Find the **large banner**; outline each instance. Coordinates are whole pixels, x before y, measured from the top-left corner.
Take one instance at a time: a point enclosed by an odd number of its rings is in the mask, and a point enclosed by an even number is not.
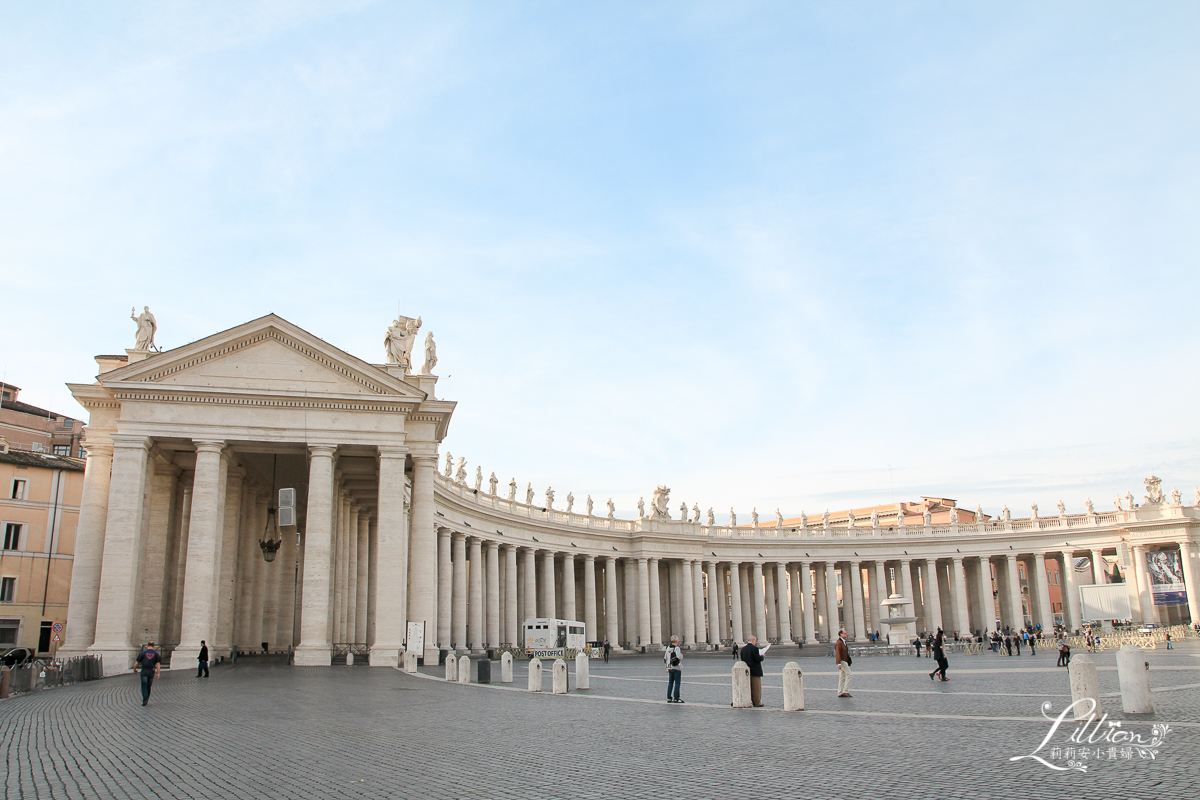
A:
[[[1173,605],[1184,604],[1188,601],[1179,551],[1157,551],[1145,553],[1154,605]]]

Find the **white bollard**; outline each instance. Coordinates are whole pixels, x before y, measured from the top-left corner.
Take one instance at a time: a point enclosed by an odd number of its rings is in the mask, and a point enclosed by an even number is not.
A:
[[[552,669],[552,694],[566,694],[568,690],[568,674],[566,662],[563,658],[559,658],[554,661]]]
[[[1074,706],[1074,719],[1081,720],[1100,719],[1102,715],[1097,670],[1094,662],[1089,656],[1082,654],[1071,658],[1068,668],[1072,699]]]
[[[513,657],[511,652],[505,651],[501,657],[501,676],[500,681],[503,683],[513,683]]]
[[[581,652],[575,657],[576,669],[576,683],[577,689],[590,689],[589,658],[586,653]]]
[[[534,657],[530,659],[528,666],[528,692],[542,692],[542,664],[539,658]]]
[[[457,660],[453,654],[448,654],[445,660],[445,680],[449,682],[457,681]]]
[[[354,662],[354,654],[348,651],[346,655],[345,662],[347,666],[353,666]]]
[[[1127,714],[1147,714],[1154,713],[1148,673],[1148,665],[1140,648],[1133,645],[1126,645],[1118,651],[1116,656],[1123,711]]]
[[[805,710],[805,706],[802,673],[798,664],[793,661],[786,664],[782,669],[783,697],[784,711]]]
[[[472,682],[471,677],[471,662],[469,656],[465,655],[458,659],[458,663],[457,667],[458,673],[458,682],[461,684],[468,684]]]
[[[404,655],[404,671],[407,673],[417,673],[417,657],[416,653],[410,652],[406,652]]]
[[[732,705],[736,708],[744,708],[751,707],[750,678],[748,665],[743,662],[738,662],[732,668]]]

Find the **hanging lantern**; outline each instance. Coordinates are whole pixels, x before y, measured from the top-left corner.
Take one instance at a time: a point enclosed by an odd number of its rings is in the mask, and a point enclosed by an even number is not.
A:
[[[276,508],[268,506],[268,513],[262,537],[259,543],[265,561],[269,563],[274,561],[277,553],[282,543],[282,536],[280,532],[276,515]],[[272,491],[274,495],[275,478],[277,459],[277,455],[273,457],[272,478]]]

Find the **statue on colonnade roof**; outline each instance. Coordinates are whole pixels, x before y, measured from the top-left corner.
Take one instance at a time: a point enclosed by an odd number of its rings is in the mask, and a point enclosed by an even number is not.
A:
[[[422,322],[420,317],[414,319],[399,315],[385,333],[386,363],[400,365],[406,374],[411,373],[412,357],[412,352],[416,336]]]
[[[137,330],[134,350],[150,351],[154,344],[154,338],[157,328],[156,319],[150,311],[148,306],[144,306],[144,312],[139,315],[135,315],[136,309],[131,309],[131,319],[137,323]]]
[[[1143,497],[1145,505],[1161,505],[1164,501],[1164,496],[1161,487],[1161,479],[1152,475],[1144,481],[1147,492],[1147,496]]]
[[[670,519],[670,512],[668,508],[670,489],[664,485],[660,485],[655,488],[652,498],[651,519]]]

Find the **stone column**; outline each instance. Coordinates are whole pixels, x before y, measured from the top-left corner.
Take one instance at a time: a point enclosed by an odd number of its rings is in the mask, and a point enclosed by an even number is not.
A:
[[[433,635],[438,617],[437,610],[437,536],[434,502],[434,472],[436,468],[436,455],[412,456],[413,465],[409,559],[409,579],[408,620],[415,622],[423,622],[425,626],[425,643],[424,664],[437,664],[438,648]]]
[[[662,639],[661,593],[660,578],[660,559],[651,557],[648,562],[650,631],[650,644],[661,644]]]
[[[451,532],[448,528],[438,528],[438,641],[440,649],[451,650],[452,634],[452,598],[453,572]]]
[[[256,496],[254,504],[248,507],[245,517],[247,528],[244,534],[253,540],[245,570],[249,581],[248,602],[248,615],[249,621],[247,646],[253,651],[258,651],[263,640],[265,587],[267,566],[262,556],[258,538],[266,524],[267,508],[267,498]],[[227,511],[231,503],[227,501],[226,506]],[[229,517],[228,512],[226,518],[228,525]]]
[[[861,642],[869,641],[866,631],[864,600],[862,585],[862,575],[861,562],[851,562],[850,578],[856,641]]]
[[[163,601],[167,588],[167,559],[174,507],[176,481],[180,470],[172,462],[169,456],[155,450],[156,454],[153,460],[153,474],[149,488],[149,516],[144,547],[144,578],[142,582],[140,617],[140,639],[161,643],[165,641],[163,626]]]
[[[817,630],[815,620],[812,591],[812,583],[810,567],[810,561],[801,561],[798,566],[800,593],[800,604],[805,640],[805,644],[817,644]]]
[[[694,562],[689,560],[683,560],[680,568],[681,576],[681,591],[680,601],[683,618],[683,643],[693,648],[697,645],[696,632],[696,627],[694,579]]]
[[[985,633],[995,629],[997,616],[995,596],[992,581],[990,556],[982,556],[979,561],[980,573],[980,582],[978,588],[980,608],[982,620],[980,626]]]
[[[452,555],[453,565],[451,613],[452,619],[451,641],[454,649],[461,653],[467,651],[467,582],[466,539],[463,534],[455,532],[452,536]]]
[[[1066,550],[1058,554],[1061,558],[1062,563],[1061,576],[1062,574],[1061,592],[1064,596],[1064,628],[1069,632],[1080,627],[1081,619],[1081,607],[1074,567],[1074,557],[1072,551]]]
[[[258,560],[263,562],[263,586],[261,642],[266,641],[271,649],[280,650],[278,635],[279,608],[278,603],[282,564],[278,556],[274,562],[266,563],[260,551],[257,555]],[[273,501],[265,497],[260,499],[256,497],[254,502],[256,506],[260,504],[266,505]]]
[[[1039,552],[1034,554],[1034,571],[1036,575],[1036,580],[1040,622],[1041,628],[1047,635],[1054,631],[1054,622],[1049,593],[1044,553]]]
[[[594,555],[585,555],[584,560],[583,572],[584,578],[584,620],[587,641],[596,641],[601,638],[597,626],[597,607],[596,564]]]
[[[741,565],[737,562],[731,562],[729,566],[731,610],[730,608],[732,633],[734,641],[739,645],[745,644],[748,632],[744,629],[744,620],[742,604],[741,577]]]
[[[792,642],[803,642],[803,621],[800,588],[800,582],[798,564],[788,562],[785,566],[788,578],[790,612],[789,617],[789,629]]]
[[[517,546],[505,544],[504,548],[505,554],[505,629],[502,644],[509,647],[515,647],[522,644],[519,632],[519,614],[517,592],[518,585],[517,576]]]
[[[826,584],[823,567],[814,567],[813,571],[815,612],[817,616],[817,638],[825,638],[831,642],[836,637],[836,629],[831,632],[828,611],[829,606],[826,596]]]
[[[369,512],[365,509],[361,509],[358,519],[357,541],[355,545],[356,553],[354,560],[356,567],[356,588],[354,630],[353,642],[366,645],[367,639],[367,617],[369,532],[371,519]]]
[[[525,561],[524,574],[524,617],[526,621],[538,617],[537,600],[536,557],[536,550],[527,547],[524,552]]]
[[[57,655],[62,658],[83,656],[95,639],[97,609],[109,498],[110,476],[113,457],[113,446],[106,436],[88,431],[87,456],[80,509],[75,538],[65,641]]]
[[[261,557],[261,549],[258,543],[257,533],[254,529],[254,511],[257,506],[258,487],[250,486],[246,489],[247,498],[242,511],[242,527],[239,533],[236,606],[235,642],[243,653],[257,648],[258,643],[254,641],[252,630],[250,609],[252,605],[254,570],[254,560]]]
[[[350,632],[354,613],[353,606],[356,595],[353,585],[357,572],[353,561],[354,553],[353,545],[357,540],[357,521],[359,514],[359,507],[347,490],[343,498],[343,512],[340,527],[336,562],[338,575],[337,636],[335,642],[346,643],[350,641]]]
[[[376,645],[376,629],[378,582],[378,505],[375,514],[369,521],[368,530],[368,544],[367,557],[368,565],[367,574],[366,633],[368,652]]]
[[[95,641],[88,652],[105,656],[105,674],[117,674],[127,671],[138,651],[139,642],[134,641],[137,588],[140,583],[140,561],[150,440],[146,437],[112,434],[114,453],[98,597]]]
[[[615,557],[606,556],[604,560],[605,582],[605,637],[613,647],[619,646],[618,586]]]
[[[900,560],[899,566],[896,572],[897,593],[908,600],[911,605],[911,609],[905,609],[908,616],[916,616],[915,599],[915,590],[912,583],[911,560],[906,558]]]
[[[743,563],[739,568],[739,583],[741,598],[742,620],[743,629],[747,636],[756,635],[755,626],[754,606],[751,589],[753,571],[751,566]]]
[[[1106,584],[1109,577],[1104,568],[1104,564],[1102,556],[1102,548],[1090,550],[1093,579],[1093,584]]]
[[[877,559],[874,563],[874,583],[871,588],[873,612],[875,616],[875,628],[883,640],[887,639],[890,628],[886,621],[888,617],[886,607],[881,604],[887,599],[889,594],[885,562]]]
[[[542,559],[543,564],[542,579],[542,593],[544,606],[542,616],[552,619],[558,618],[558,611],[556,599],[556,554],[552,551],[544,551]]]
[[[731,636],[731,628],[727,577],[728,573],[728,568],[713,561],[713,567],[716,573],[717,579],[715,584],[710,582],[710,592],[709,596],[710,616],[713,612],[713,603],[717,604],[715,611],[719,635],[714,644],[721,645],[724,640]]]
[[[296,644],[294,640],[296,574],[297,570],[297,535],[294,529],[282,529],[281,546],[279,552],[280,570],[277,599],[278,621],[275,639],[285,649]]]
[[[562,578],[563,618],[568,620],[579,621],[576,606],[576,589],[574,555],[570,553],[564,553],[562,559]]]
[[[219,553],[221,544],[218,515],[221,505],[223,461],[221,455],[225,443],[218,441],[197,441],[194,477],[182,605],[180,642],[172,655],[172,661],[191,668],[196,659],[202,638],[210,645],[215,644],[214,634],[216,615],[217,583],[219,576]]]
[[[953,593],[955,608],[955,626],[961,635],[967,635],[971,633],[969,617],[969,599],[965,569],[962,556],[952,556]]]
[[[485,637],[484,624],[484,600],[483,589],[484,571],[481,539],[472,536],[469,544],[470,556],[469,568],[468,633],[468,641],[470,649],[478,654],[482,649]]]
[[[826,597],[828,608],[830,635],[830,642],[837,638],[839,628],[844,626],[839,621],[837,591],[835,572],[835,562],[828,560],[825,564]]]
[[[762,564],[758,564],[758,572],[761,576],[762,580],[755,583],[762,586],[763,601],[765,606],[764,624],[761,630],[761,635],[768,641],[778,639],[778,625],[776,601],[776,593],[773,580],[773,571]]]
[[[1137,607],[1140,611],[1142,623],[1158,623],[1158,616],[1154,607],[1151,588],[1145,559],[1146,550],[1143,545],[1133,545],[1132,550],[1134,565],[1134,575],[1136,579],[1137,595],[1139,602]],[[110,510],[109,535],[111,536],[112,515]],[[103,606],[103,593],[100,599]]]
[[[683,619],[683,610],[681,598],[683,593],[682,562],[677,560],[667,560],[666,565],[666,572],[668,584],[665,594],[667,601],[667,607],[662,616],[667,629],[663,633],[663,643],[667,643],[672,635],[679,636],[682,644],[686,644],[686,636],[682,633],[684,624]]]
[[[370,666],[398,667],[398,654],[407,636],[408,594],[404,588],[409,585],[409,533],[405,516],[405,469],[407,452],[403,448],[378,447],[378,501],[374,551],[375,557],[368,567],[375,574],[374,609],[374,630],[369,659]],[[434,628],[426,628],[426,638],[437,643],[438,631]]]
[[[336,447],[328,445],[309,445],[309,479],[305,525],[303,561],[303,591],[301,611],[301,641],[295,652],[294,663],[298,666],[329,666],[331,662],[331,627],[329,622],[333,533],[333,464]],[[194,494],[193,507],[197,503]]]
[[[926,581],[927,589],[926,619],[929,630],[933,632],[943,627],[941,605],[939,571],[936,559],[927,559]]]
[[[649,646],[651,642],[651,632],[652,628],[650,619],[651,611],[651,590],[649,566],[649,560],[645,558],[637,558],[638,613],[638,639],[636,644],[643,646]]]
[[[1197,548],[1182,540],[1179,544],[1180,552],[1180,559],[1182,563],[1190,617],[1192,624],[1200,623],[1200,586],[1196,584],[1197,576],[1200,572],[1200,556],[1197,552]],[[1078,591],[1073,593],[1078,599]],[[1081,618],[1076,616],[1077,621]]]
[[[1011,618],[1007,623],[1014,629],[1021,629],[1025,628],[1022,595],[1020,589],[1018,566],[1016,554],[1010,554],[1006,556],[1007,566],[1007,580],[1010,600]]]
[[[484,647],[493,649],[501,644],[500,621],[500,582],[499,543],[489,540],[486,544],[487,551],[486,560],[487,579],[486,584],[487,599],[486,604],[486,632]]]
[[[790,644],[793,638],[792,629],[792,621],[794,613],[790,606],[790,596],[795,593],[789,589],[790,585],[788,571],[788,566],[786,562],[777,562],[775,573],[777,587],[778,619],[779,637],[782,644]]]
[[[704,599],[704,573],[702,561],[696,560],[692,562],[692,601],[697,645],[708,644],[708,637],[709,627],[706,622]]]
[[[179,516],[179,538],[176,556],[174,586],[172,597],[173,608],[171,618],[172,622],[169,643],[173,645],[179,645],[182,619],[183,597],[188,545],[192,498],[192,486],[191,471],[186,471],[181,477],[181,498]],[[59,651],[59,657],[69,657]]]

